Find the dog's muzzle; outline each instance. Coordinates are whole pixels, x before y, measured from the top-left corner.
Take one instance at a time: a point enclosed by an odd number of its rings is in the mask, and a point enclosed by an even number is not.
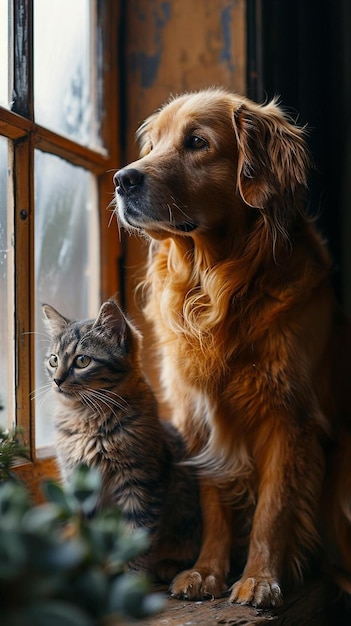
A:
[[[155,204],[150,202],[150,198],[147,199],[147,195],[145,189],[145,184],[146,176],[142,171],[136,168],[125,167],[114,174],[113,181],[116,188],[116,193],[123,201],[123,218],[130,226],[146,228],[151,222],[153,226],[162,227],[184,233],[189,233],[195,230],[199,226],[195,222],[187,221],[178,223],[177,221],[171,222],[166,221],[159,215],[155,215]]]

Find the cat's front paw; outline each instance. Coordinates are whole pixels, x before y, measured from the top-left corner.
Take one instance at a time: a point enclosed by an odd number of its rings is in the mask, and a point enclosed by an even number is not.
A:
[[[221,597],[226,589],[223,576],[201,569],[195,569],[193,570],[187,570],[182,572],[175,577],[170,587],[171,596],[181,599],[192,600],[213,599],[211,598]]]
[[[233,585],[229,601],[232,603],[246,604],[250,604],[256,607],[265,608],[280,606],[283,602],[283,596],[278,582],[272,578],[249,577],[241,579]]]

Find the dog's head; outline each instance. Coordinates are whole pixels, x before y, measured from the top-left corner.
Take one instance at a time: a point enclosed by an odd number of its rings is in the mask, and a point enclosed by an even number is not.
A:
[[[115,174],[117,212],[121,224],[127,228],[139,229],[158,239],[173,236],[197,237],[206,231],[241,237],[251,222],[260,219],[276,233],[283,233],[289,230],[289,225],[299,210],[300,191],[307,183],[308,159],[302,129],[291,123],[284,115],[275,100],[266,105],[258,105],[245,98],[216,88],[174,98],[144,122],[138,132],[141,149],[141,158]]]

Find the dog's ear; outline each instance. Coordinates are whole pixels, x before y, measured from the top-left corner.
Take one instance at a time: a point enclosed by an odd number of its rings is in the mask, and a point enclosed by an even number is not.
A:
[[[154,119],[155,121],[160,113],[157,111],[151,115],[141,124],[136,133],[136,138],[139,144],[140,152],[140,156],[141,158],[147,155],[152,149],[152,143],[150,137],[150,132]]]
[[[238,163],[237,184],[240,195],[248,205],[262,209],[267,209],[280,198],[284,202],[288,197],[292,197],[303,187],[307,187],[307,177],[310,161],[307,148],[304,139],[305,130],[290,123],[274,100],[266,105],[258,105],[246,100],[235,110],[233,119],[238,148]]]

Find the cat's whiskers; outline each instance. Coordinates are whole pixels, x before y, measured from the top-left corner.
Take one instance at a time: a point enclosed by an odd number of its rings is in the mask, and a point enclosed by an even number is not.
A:
[[[92,396],[84,390],[85,391],[80,391],[79,390],[78,395],[82,402],[92,411],[94,415],[97,413],[101,419],[105,419],[105,413],[103,409],[100,404],[96,402]]]
[[[37,404],[37,408],[38,410],[42,408],[47,400],[50,398],[51,385],[49,382],[35,389],[30,393],[30,397],[33,402],[34,399]]]
[[[46,345],[44,346],[49,346],[51,343],[51,338],[49,334],[37,331],[27,331],[23,332],[23,335],[35,335],[35,341],[36,345],[40,343]]]
[[[110,398],[111,402],[115,404],[117,406],[122,410],[129,408],[129,404],[125,398],[124,398],[116,392],[109,389],[105,389],[107,390],[104,390],[104,394],[112,395],[116,396],[117,399],[118,397],[118,401],[113,398]]]
[[[81,399],[95,414],[97,413],[102,420],[104,420],[112,414],[117,419],[119,418],[113,410],[111,405],[104,400],[104,398],[98,396],[95,390],[90,390],[85,389],[84,391],[80,391],[79,394]],[[109,414],[108,416],[106,415],[107,409]],[[106,410],[104,407],[105,404]]]
[[[37,400],[39,396],[43,395],[43,394],[51,389],[51,384],[50,382],[46,382],[46,383],[42,385],[37,387],[32,391],[30,393],[31,400],[35,399],[36,400]]]
[[[127,410],[122,404],[118,402],[113,398],[107,396],[108,390],[104,392],[100,390],[92,389],[88,388],[86,391],[90,392],[90,397],[93,397],[95,401],[104,405],[109,409],[116,418],[119,416],[114,412],[112,407],[115,407],[120,410]]]
[[[125,399],[120,396],[115,392],[111,390],[107,389],[102,389],[86,388],[87,391],[92,394],[100,401],[105,404],[110,408],[112,406],[116,406],[118,409],[123,410],[129,406]],[[110,396],[112,395],[118,396],[116,399]]]
[[[48,341],[49,342],[51,342],[51,338],[49,334],[37,331],[25,331],[21,334],[26,335],[30,335],[41,336],[45,337]]]

